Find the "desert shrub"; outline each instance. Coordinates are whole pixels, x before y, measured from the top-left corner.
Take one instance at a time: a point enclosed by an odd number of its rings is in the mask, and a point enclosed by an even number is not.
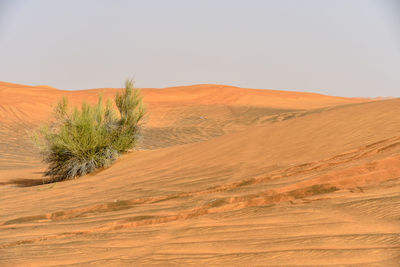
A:
[[[115,96],[115,103],[118,113],[114,109],[112,103],[108,100],[105,106],[101,96],[99,96],[98,103],[93,105],[82,103],[80,110],[76,107],[71,109],[68,103],[68,99],[65,97],[58,103],[54,109],[55,122],[50,125],[42,126],[36,137],[37,143],[43,155],[44,161],[48,164],[48,168],[44,175],[50,177],[51,182],[69,179],[89,173],[112,164],[119,155],[135,147],[140,133],[141,124],[145,111],[139,91],[133,87],[133,82],[128,80],[126,84],[124,92]]]

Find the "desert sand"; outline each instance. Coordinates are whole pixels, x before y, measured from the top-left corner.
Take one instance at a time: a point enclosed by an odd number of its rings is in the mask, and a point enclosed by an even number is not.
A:
[[[379,100],[337,97],[310,93],[270,90],[260,90],[218,85],[201,85],[141,90],[149,112],[142,141],[137,150],[123,156],[111,167],[77,179],[51,184],[42,184],[42,174],[46,167],[28,137],[39,125],[51,119],[52,106],[64,95],[76,106],[84,100],[95,102],[99,93],[109,99],[120,89],[107,88],[90,90],[64,91],[47,86],[28,86],[1,82],[0,87],[0,266],[189,266],[400,266],[400,99]]]

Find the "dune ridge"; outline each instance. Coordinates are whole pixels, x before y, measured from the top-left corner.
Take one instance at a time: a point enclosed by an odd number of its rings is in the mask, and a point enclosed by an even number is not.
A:
[[[202,105],[256,106],[273,108],[306,109],[361,102],[370,101],[369,99],[357,98],[334,97],[311,93],[305,93],[271,90],[248,89],[230,86],[218,85],[195,85],[191,86],[173,87],[161,89],[143,88],[142,92],[148,106],[155,112],[166,107],[171,109],[179,105],[191,106]],[[53,105],[63,96],[68,96],[73,104],[77,105],[84,100],[91,102],[96,101],[99,94],[103,94],[106,97],[111,97],[120,89],[114,88],[106,88],[87,90],[65,91],[48,86],[31,86],[0,82],[0,93],[4,96],[0,100],[0,108],[4,110],[0,117],[1,122],[18,120],[31,121],[35,121],[48,119],[49,112],[51,112],[51,105]]]

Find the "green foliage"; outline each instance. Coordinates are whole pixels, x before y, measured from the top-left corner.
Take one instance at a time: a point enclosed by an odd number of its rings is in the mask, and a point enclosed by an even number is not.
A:
[[[100,96],[96,105],[90,105],[84,102],[79,110],[76,106],[72,111],[69,107],[68,99],[64,97],[57,105],[54,110],[55,123],[50,126],[45,126],[40,129],[36,139],[44,157],[44,161],[49,164],[48,170],[46,171],[45,176],[49,176],[52,182],[59,181],[81,176],[112,164],[119,155],[135,147],[140,133],[141,122],[145,114],[145,110],[139,90],[133,88],[133,81],[127,81],[124,93],[115,95],[115,103],[120,114],[116,114],[110,101],[104,105],[102,97]]]
[[[125,86],[125,90],[123,94],[116,93],[115,102],[117,107],[120,114],[120,119],[118,123],[118,138],[115,139],[114,147],[119,153],[124,152],[129,149],[135,146],[138,138],[137,134],[140,129],[140,122],[143,118],[145,114],[145,109],[143,105],[142,98],[139,91],[134,89],[133,83],[131,80],[127,80]]]

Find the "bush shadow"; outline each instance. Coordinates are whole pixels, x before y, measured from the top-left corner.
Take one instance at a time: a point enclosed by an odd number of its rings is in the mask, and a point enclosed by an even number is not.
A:
[[[6,182],[1,182],[0,185],[14,185],[18,187],[30,187],[42,185],[48,183],[46,180],[42,179],[35,179],[19,178],[15,178],[17,179],[12,179]]]
[[[4,182],[0,182],[0,185],[13,185],[17,187],[29,187],[38,186],[46,184],[49,184],[49,179],[43,178],[37,178],[33,179],[27,178],[15,178]],[[44,174],[44,172],[33,172],[33,174]]]

